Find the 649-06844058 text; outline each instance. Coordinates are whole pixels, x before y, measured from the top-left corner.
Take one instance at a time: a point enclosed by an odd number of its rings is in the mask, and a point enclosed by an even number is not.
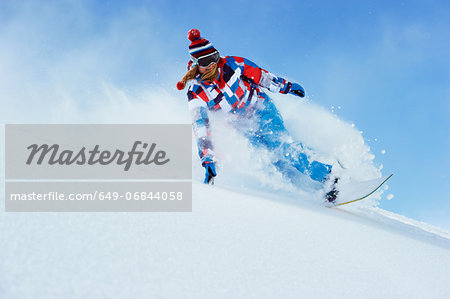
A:
[[[192,184],[190,180],[182,181],[161,182],[152,181],[130,182],[125,181],[109,182],[83,182],[65,181],[61,182],[43,181],[7,182],[5,193],[5,211],[10,212],[192,212]]]
[[[183,200],[183,191],[137,191],[133,192],[129,191],[128,192],[108,191],[97,191],[86,193],[69,193],[54,191],[43,193],[32,192],[30,193],[11,193],[8,200],[15,201],[19,200],[44,201],[87,201],[109,201],[124,200],[129,201],[133,200],[150,201],[178,201]]]

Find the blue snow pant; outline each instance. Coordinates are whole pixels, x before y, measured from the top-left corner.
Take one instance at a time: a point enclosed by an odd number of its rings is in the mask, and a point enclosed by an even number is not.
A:
[[[252,117],[255,122],[255,127],[245,133],[251,144],[257,147],[263,147],[274,153],[276,158],[273,163],[276,168],[287,178],[293,182],[296,182],[300,172],[309,176],[313,181],[324,182],[331,171],[332,166],[315,161],[312,161],[304,151],[304,146],[300,143],[293,142],[291,137],[284,125],[282,117],[272,101],[267,97],[262,107],[256,108]]]

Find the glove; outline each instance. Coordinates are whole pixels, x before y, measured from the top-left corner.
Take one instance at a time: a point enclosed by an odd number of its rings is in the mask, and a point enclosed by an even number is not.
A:
[[[291,83],[291,87],[289,91],[289,93],[293,94],[300,97],[304,97],[305,96],[305,92],[303,88],[300,84],[296,83]]]
[[[204,183],[207,184],[214,184],[214,180],[213,178],[217,175],[215,167],[215,164],[211,158],[207,157],[207,159],[206,157],[202,163],[202,166],[205,167],[205,178]]]

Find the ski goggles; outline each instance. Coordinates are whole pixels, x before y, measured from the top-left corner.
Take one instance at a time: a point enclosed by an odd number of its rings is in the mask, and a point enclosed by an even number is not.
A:
[[[216,52],[212,54],[205,57],[199,58],[201,59],[196,60],[196,63],[201,67],[207,67],[214,63],[218,63],[220,56],[219,52]]]

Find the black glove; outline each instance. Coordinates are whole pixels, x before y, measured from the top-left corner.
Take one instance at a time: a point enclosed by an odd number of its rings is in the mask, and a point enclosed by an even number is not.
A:
[[[205,167],[205,178],[204,183],[207,184],[213,184],[214,182],[213,178],[217,175],[215,168],[215,164],[211,158],[207,158],[202,162],[202,166]]]
[[[293,94],[300,97],[304,97],[305,96],[305,92],[303,88],[300,84],[296,83],[291,83],[291,87],[289,91],[289,93]]]

